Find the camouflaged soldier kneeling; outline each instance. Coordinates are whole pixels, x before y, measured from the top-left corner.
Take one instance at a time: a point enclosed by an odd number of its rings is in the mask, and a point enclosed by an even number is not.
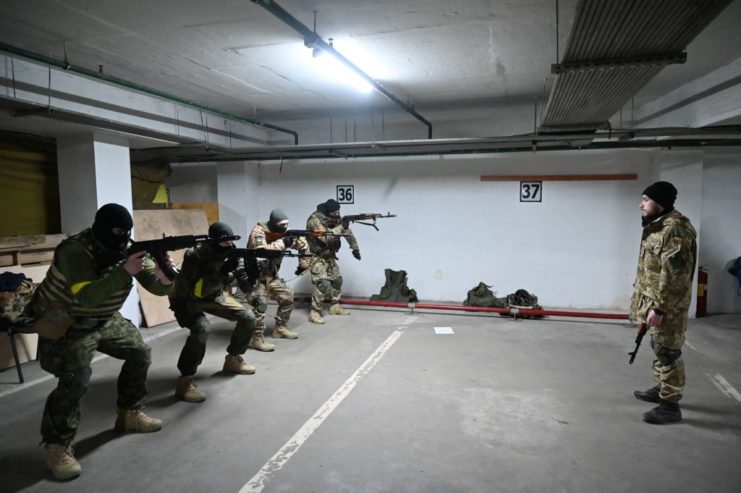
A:
[[[146,377],[151,362],[150,347],[144,343],[138,329],[119,312],[133,285],[132,276],[152,294],[165,295],[169,291],[171,282],[144,252],[128,255],[126,250],[133,222],[129,212],[119,204],[106,204],[98,210],[92,227],[66,239],[56,248],[52,263],[45,278],[24,310],[23,317],[35,320],[35,328],[39,335],[38,353],[41,367],[58,378],[57,388],[47,397],[41,427],[47,465],[57,480],[67,480],[80,476],[81,466],[74,456],[72,445],[80,420],[80,401],[87,391],[92,373],[91,363],[95,350],[124,361],[118,380],[118,414],[114,427],[115,432],[153,432],[161,429],[161,421],[149,417],[142,412],[146,389]]]
[[[251,308],[243,306],[226,291],[227,286],[233,283],[238,275],[227,259],[229,250],[235,248],[233,241],[218,239],[233,237],[233,230],[227,225],[218,221],[210,226],[208,233],[211,240],[188,250],[185,254],[180,273],[170,294],[170,306],[179,324],[190,331],[180,355],[177,366],[181,374],[176,383],[175,395],[182,400],[194,403],[203,402],[207,396],[195,385],[194,376],[205,355],[210,326],[207,313],[236,323],[224,361],[223,372],[231,374],[250,375],[255,373],[255,367],[245,363],[242,356],[246,351],[255,326],[255,315]]]

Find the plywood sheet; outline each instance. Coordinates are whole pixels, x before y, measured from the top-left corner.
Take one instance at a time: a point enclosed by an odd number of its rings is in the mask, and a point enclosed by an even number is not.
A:
[[[208,224],[205,213],[202,209],[193,209],[189,210],[134,210],[135,239],[141,241],[162,238],[163,234],[167,236],[192,235],[204,235],[208,233]],[[167,297],[156,296],[148,292],[141,286],[137,286],[143,315],[146,326],[150,327],[175,320],[174,316],[169,308],[169,301]],[[185,249],[169,253],[178,264],[182,262]]]
[[[172,203],[170,206],[171,209],[202,209],[205,213],[209,225],[219,221],[218,202],[192,202],[190,203]]]

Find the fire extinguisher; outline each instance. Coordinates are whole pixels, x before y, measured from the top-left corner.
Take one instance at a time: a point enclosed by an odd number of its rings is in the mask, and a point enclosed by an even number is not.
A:
[[[707,307],[707,294],[708,272],[704,266],[700,266],[698,270],[697,300],[696,316],[701,317],[706,315]]]

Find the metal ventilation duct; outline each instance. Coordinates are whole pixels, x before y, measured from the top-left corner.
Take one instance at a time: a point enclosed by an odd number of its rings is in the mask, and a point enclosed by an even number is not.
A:
[[[581,0],[568,44],[561,63],[552,66],[552,73],[556,74],[541,125],[542,131],[585,130],[600,128],[613,115],[647,82],[669,63],[683,63],[686,59],[685,47],[733,0]]]

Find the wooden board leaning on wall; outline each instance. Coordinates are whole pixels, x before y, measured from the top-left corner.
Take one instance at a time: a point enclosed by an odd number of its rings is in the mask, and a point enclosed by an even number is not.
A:
[[[190,209],[186,210],[135,210],[133,215],[136,240],[142,241],[162,238],[163,234],[167,236],[194,235],[204,235],[208,233],[208,224],[205,212],[201,209]],[[175,320],[173,313],[169,308],[169,301],[167,297],[156,296],[148,292],[142,286],[137,285],[143,315],[146,326],[150,327]],[[186,249],[169,253],[177,265],[182,262]]]

